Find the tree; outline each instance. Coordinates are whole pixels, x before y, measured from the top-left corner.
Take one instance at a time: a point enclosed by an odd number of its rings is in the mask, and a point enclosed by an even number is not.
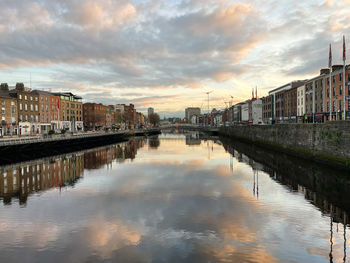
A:
[[[158,125],[160,121],[160,118],[158,114],[157,113],[153,113],[149,115],[149,122],[154,126]]]

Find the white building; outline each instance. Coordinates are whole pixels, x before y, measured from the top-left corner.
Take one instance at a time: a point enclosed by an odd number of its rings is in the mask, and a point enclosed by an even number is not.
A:
[[[252,101],[252,114],[253,124],[255,125],[264,123],[263,122],[263,104],[261,99],[257,99],[257,100]]]
[[[305,85],[298,87],[297,90],[297,115],[299,116],[303,116],[305,113]]]
[[[249,120],[249,103],[248,101],[246,102],[243,104],[242,103],[241,110],[241,121],[244,122],[248,122]]]
[[[191,124],[198,124],[198,116],[194,115],[192,115],[191,120],[190,119]]]

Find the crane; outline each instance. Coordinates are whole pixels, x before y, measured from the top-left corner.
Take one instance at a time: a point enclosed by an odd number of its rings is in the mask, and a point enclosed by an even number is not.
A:
[[[208,115],[210,111],[209,106],[209,94],[213,92],[214,91],[207,91],[209,92],[205,92],[208,96]]]

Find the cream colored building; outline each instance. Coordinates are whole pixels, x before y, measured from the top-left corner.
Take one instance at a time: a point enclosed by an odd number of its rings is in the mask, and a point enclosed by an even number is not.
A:
[[[303,85],[297,88],[297,115],[299,116],[303,116],[305,113],[305,85]]]

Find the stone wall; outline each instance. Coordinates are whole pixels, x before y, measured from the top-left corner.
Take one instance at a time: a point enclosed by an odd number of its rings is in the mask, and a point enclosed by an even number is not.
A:
[[[350,168],[350,121],[337,121],[321,124],[286,124],[242,126],[221,127],[219,133],[222,135],[256,143],[262,145],[299,156],[343,167]]]

